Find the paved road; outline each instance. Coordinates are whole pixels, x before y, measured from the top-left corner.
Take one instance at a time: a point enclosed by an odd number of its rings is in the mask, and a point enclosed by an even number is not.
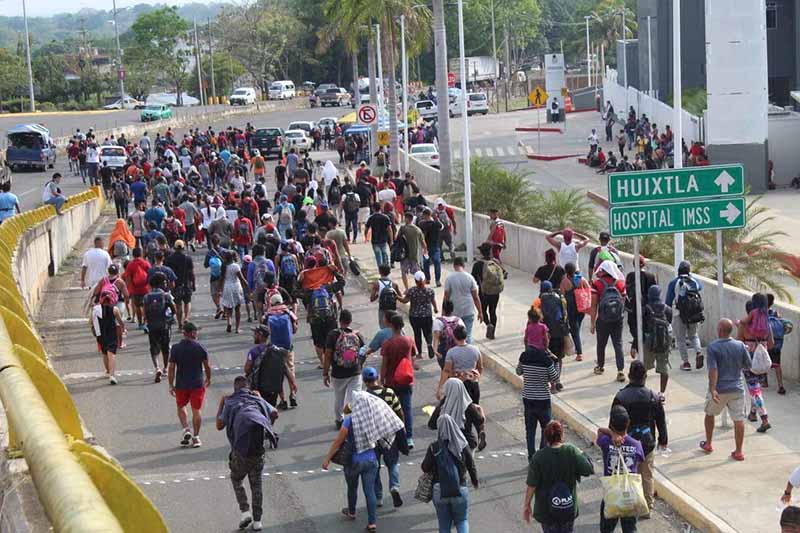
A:
[[[204,328],[200,338],[210,351],[214,374],[204,415],[203,448],[182,450],[178,445],[180,438],[173,401],[165,384],[153,384],[145,336],[136,330],[128,333],[128,346],[118,357],[120,384],[112,388],[101,375],[102,365],[79,308],[87,293],[77,289],[79,258],[74,257],[47,290],[48,302],[37,322],[55,367],[66,383],[90,432],[117,458],[160,509],[172,531],[234,531],[239,515],[227,476],[226,459],[229,448],[223,434],[212,429],[215,406],[220,395],[230,391],[233,378],[242,373],[241,365],[252,340],[246,327],[241,335],[225,334],[224,322],[212,320],[206,273],[200,268],[194,318]],[[277,425],[282,437],[280,449],[268,452],[265,480],[265,527],[269,532],[349,532],[365,526],[365,511],[361,495],[356,525],[341,521],[339,511],[347,498],[341,472],[321,472],[320,463],[335,435],[331,411],[332,391],[323,387],[305,323],[296,339],[300,408],[283,413]],[[489,374],[482,380],[482,403],[488,414],[489,447],[477,457],[481,488],[472,492],[471,524],[473,531],[530,531],[519,520],[525,477],[524,433],[518,392]],[[421,363],[414,398],[416,448],[401,466],[403,507],[395,511],[389,502],[380,512],[378,522],[382,532],[436,531],[433,507],[415,501],[412,496],[424,451],[433,434],[424,425],[422,406],[431,403],[439,366],[427,359]],[[367,335],[374,332],[375,310],[355,282],[347,286],[346,307],[354,312],[355,326]],[[582,516],[577,531],[596,531],[601,493],[597,478],[581,483]],[[643,524],[642,531],[679,532],[680,522],[659,510],[651,521]],[[111,221],[106,219],[98,233],[109,232]],[[89,234],[79,249],[88,246]],[[589,444],[574,440],[583,449]]]
[[[49,170],[45,173],[20,171],[14,173],[13,192],[19,196],[23,210],[29,210],[40,205],[42,189],[45,183],[55,171],[61,172],[64,177],[62,181],[62,188],[67,196],[83,191],[86,187],[79,177],[71,175],[68,170],[68,160],[60,153],[55,170]],[[292,120],[316,120],[329,116],[340,116],[349,112],[349,108],[335,109],[305,108],[293,110],[280,110],[238,115],[221,120],[213,121],[210,125],[216,130],[229,126],[244,127],[248,121],[256,127],[269,126],[275,126],[286,128]],[[164,129],[159,129],[158,124],[154,123],[150,132],[151,136]],[[204,128],[210,124],[198,122],[197,127]],[[75,116],[67,118],[77,124]],[[74,131],[76,126],[70,126],[70,131]],[[182,134],[183,130],[178,129],[177,133]]]

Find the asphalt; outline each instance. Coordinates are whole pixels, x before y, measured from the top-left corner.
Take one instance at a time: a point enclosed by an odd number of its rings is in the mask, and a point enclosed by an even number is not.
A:
[[[97,443],[113,455],[161,510],[171,531],[233,532],[240,517],[227,475],[228,444],[223,433],[213,430],[213,419],[219,397],[231,390],[233,378],[238,375],[252,341],[245,321],[242,335],[225,334],[224,321],[213,320],[206,272],[199,266],[193,317],[203,328],[200,340],[209,349],[213,370],[212,386],[207,393],[202,435],[204,446],[199,449],[180,449],[180,433],[172,397],[168,393],[166,383],[154,384],[145,335],[135,330],[128,331],[127,346],[117,357],[119,385],[111,387],[102,376],[102,364],[80,308],[87,294],[78,288],[80,253],[70,258],[61,274],[51,282],[37,324],[54,366],[71,391],[85,424]],[[356,523],[341,521],[340,510],[347,500],[342,472],[321,470],[321,462],[335,435],[332,412],[332,391],[323,386],[306,325],[302,322],[296,345],[300,408],[282,413],[276,427],[281,435],[280,448],[268,452],[264,480],[266,532],[341,532],[357,530],[367,525],[362,493]],[[530,531],[520,518],[526,468],[523,419],[519,392],[490,373],[482,377],[482,404],[488,415],[488,448],[476,456],[481,487],[471,491],[470,523],[473,531]],[[439,372],[435,362],[425,359],[420,365],[413,399],[417,448],[401,462],[401,494],[406,504],[394,510],[388,498],[377,519],[381,532],[437,531],[433,506],[415,501],[413,495],[425,448],[434,436],[426,427],[422,407],[432,403]],[[375,310],[358,283],[349,280],[344,306],[354,312],[355,326],[369,338],[374,332]],[[586,479],[580,486],[581,515],[575,531],[596,531],[602,494],[598,478]],[[683,530],[683,523],[659,502],[652,519],[641,524],[640,531],[667,532]],[[108,233],[113,220],[104,217],[94,232],[89,232],[75,250],[84,251],[95,233]],[[599,460],[598,450],[571,433],[570,440]],[[200,250],[194,256],[197,264],[202,258]]]

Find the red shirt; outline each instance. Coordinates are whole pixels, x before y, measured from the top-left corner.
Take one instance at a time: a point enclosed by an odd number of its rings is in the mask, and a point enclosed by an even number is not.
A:
[[[175,207],[177,208],[173,208],[173,215],[176,219],[180,221],[182,226],[185,227],[186,217],[185,211],[181,208],[179,207]]]
[[[394,389],[395,385],[393,379],[396,369],[400,361],[404,358],[411,358],[414,350],[414,342],[411,338],[401,335],[394,336],[383,344],[381,348],[381,354],[383,358],[383,366],[386,370],[384,381],[385,385]]]
[[[134,258],[125,269],[124,276],[127,282],[130,294],[136,296],[145,296],[150,290],[147,280],[147,273],[151,267],[149,262],[142,258]]]
[[[234,242],[238,245],[248,245],[252,242],[253,232],[253,227],[251,221],[246,218],[241,217],[236,220],[233,228],[234,236]],[[240,228],[244,225],[248,229],[245,235]]]
[[[601,280],[605,280],[609,286],[614,281],[612,277],[604,272],[596,276],[592,283],[592,293],[598,295],[598,299],[601,298],[606,286]],[[625,280],[616,280],[615,284],[617,289],[623,297],[626,292]]]

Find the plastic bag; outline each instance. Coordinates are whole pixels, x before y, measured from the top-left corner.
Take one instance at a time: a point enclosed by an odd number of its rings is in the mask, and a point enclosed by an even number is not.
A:
[[[604,513],[607,518],[614,518],[637,517],[649,513],[649,508],[644,496],[641,476],[629,472],[621,450],[618,450],[618,461],[612,474],[601,478],[603,489],[605,506]]]
[[[414,497],[419,501],[426,503],[430,502],[432,499],[433,473],[422,473],[418,481],[418,482]]]
[[[752,362],[750,371],[754,374],[759,375],[767,374],[772,366],[772,362],[767,349],[763,344],[759,343],[756,347],[752,357]]]

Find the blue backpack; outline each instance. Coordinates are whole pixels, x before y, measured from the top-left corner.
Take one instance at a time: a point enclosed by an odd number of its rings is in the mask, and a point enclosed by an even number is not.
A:
[[[772,314],[770,314],[768,318],[770,331],[771,330],[774,341],[774,349],[778,350],[782,349],[785,333],[785,326],[784,321],[780,318]]]
[[[335,310],[333,301],[328,290],[324,286],[313,290],[311,296],[309,310],[312,320],[317,321],[323,321],[331,318],[335,318]]]
[[[273,315],[269,315],[268,324],[270,331],[271,340],[274,345],[288,350],[291,346],[292,334],[292,322],[290,316],[284,313],[285,314]],[[287,342],[287,346],[283,344]]]
[[[209,265],[211,277],[215,278],[219,278],[221,275],[222,261],[218,256],[214,256],[209,259]]]
[[[461,489],[459,469],[454,456],[445,445],[441,447],[435,455],[438,481],[440,488],[440,495],[442,498],[449,497],[457,497],[461,495],[460,489]]]
[[[285,254],[287,255],[282,256],[280,262],[280,272],[282,277],[289,278],[295,278],[298,273],[298,269],[297,262],[294,256],[290,254]]]

